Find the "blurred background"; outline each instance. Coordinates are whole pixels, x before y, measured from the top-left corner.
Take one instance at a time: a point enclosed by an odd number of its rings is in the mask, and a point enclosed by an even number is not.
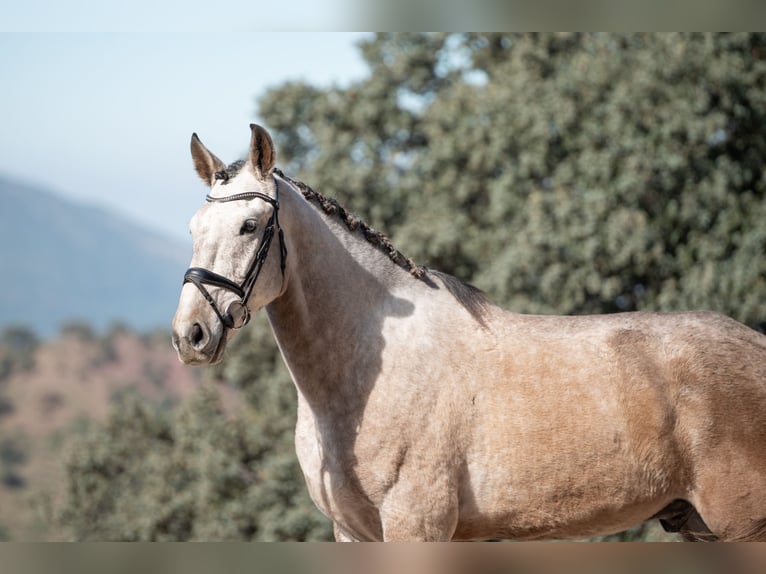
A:
[[[716,309],[762,331],[766,326],[766,121],[766,34],[288,33],[181,35],[145,34],[0,34],[0,270],[0,540],[325,540],[332,526],[310,503],[294,454],[295,392],[263,316],[238,335],[221,366],[193,369],[177,363],[168,332],[192,246],[186,222],[202,203],[206,189],[193,172],[188,145],[192,130],[225,162],[240,158],[247,149],[250,121],[265,125],[276,141],[279,168],[339,201],[376,228],[385,231],[407,257],[475,284],[501,305],[518,312],[579,314],[651,310]],[[651,523],[608,539],[674,540]]]

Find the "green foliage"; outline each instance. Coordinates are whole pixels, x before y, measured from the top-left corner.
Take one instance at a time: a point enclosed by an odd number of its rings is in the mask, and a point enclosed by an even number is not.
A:
[[[81,441],[69,457],[67,505],[60,519],[75,540],[325,540],[332,534],[329,522],[315,508],[308,497],[294,453],[292,433],[295,421],[295,392],[280,362],[264,319],[247,331],[225,368],[211,369],[206,383],[174,413],[166,413],[130,394],[117,403],[108,422]],[[242,382],[248,403],[226,413],[218,389],[212,381],[222,375],[221,371],[230,372],[234,382],[241,376],[238,357],[261,355],[270,360],[248,364],[253,381]],[[260,340],[268,341],[264,351],[256,343]]]
[[[22,488],[26,485],[26,481],[19,471],[19,467],[24,465],[27,461],[25,437],[17,435],[0,439],[0,486],[8,488],[17,489]]]
[[[6,327],[0,336],[0,420],[5,416],[13,413],[16,408],[13,401],[7,392],[6,383],[15,374],[32,370],[35,365],[35,353],[39,345],[39,340],[35,334],[26,327],[16,326]],[[0,485],[9,488],[22,488],[27,483],[17,468],[26,462],[24,441],[17,436],[12,437],[4,436],[0,441]]]
[[[68,321],[61,327],[60,334],[63,337],[69,337],[84,342],[93,342],[97,337],[97,335],[93,328],[89,323],[82,321]]]
[[[398,247],[418,261],[477,284],[499,303],[519,312],[578,313],[648,310],[714,309],[753,325],[766,322],[766,137],[766,34],[379,34],[359,44],[371,74],[348,87],[323,89],[295,82],[272,88],[259,101],[259,116],[275,137],[280,165],[289,173],[339,201],[393,238]],[[65,516],[75,539],[183,540],[190,539],[320,539],[330,537],[329,523],[310,504],[293,452],[295,392],[262,317],[237,337],[223,364],[207,371],[207,385],[170,417],[133,401],[116,408],[109,422],[74,451],[69,468],[69,499]],[[233,385],[244,399],[235,412],[223,412],[212,383]],[[647,539],[646,525],[608,539]]]
[[[39,344],[39,340],[35,334],[26,327],[16,326],[6,327],[0,336],[0,383],[8,378],[16,372],[27,371],[34,367],[34,354]]]
[[[361,46],[372,75],[348,88],[323,91],[296,83],[273,89],[260,100],[260,115],[275,132],[282,162],[316,188],[339,199],[392,235],[398,247],[421,262],[476,283],[500,303],[520,312],[573,313],[649,310],[715,309],[754,325],[766,319],[766,199],[764,117],[766,110],[766,36],[759,34],[535,34],[378,35]]]

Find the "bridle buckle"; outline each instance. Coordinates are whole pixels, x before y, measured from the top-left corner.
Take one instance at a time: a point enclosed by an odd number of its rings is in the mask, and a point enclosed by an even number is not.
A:
[[[229,304],[223,317],[224,324],[231,329],[239,329],[246,326],[250,319],[250,312],[246,305],[240,300],[235,300]]]

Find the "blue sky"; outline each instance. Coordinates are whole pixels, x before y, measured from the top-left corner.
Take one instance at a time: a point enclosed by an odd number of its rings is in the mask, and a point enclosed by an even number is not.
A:
[[[269,88],[290,80],[303,80],[320,86],[345,85],[366,75],[367,70],[355,45],[364,34],[325,32],[239,32],[230,30],[210,33],[0,33],[0,174],[45,186],[62,195],[115,209],[139,222],[188,241],[187,222],[204,198],[204,188],[194,174],[189,154],[189,137],[195,130],[210,149],[225,161],[235,160],[244,154],[249,140],[249,123],[257,120],[255,98]]]
[[[0,31],[17,32],[152,32],[165,33],[169,31],[208,33],[216,29],[227,32],[260,31],[327,31],[348,29],[365,17],[368,9],[359,10],[359,0],[282,0],[278,3],[261,0],[135,0],[126,3],[113,0],[25,0],[21,2],[10,0],[0,0],[2,11]]]

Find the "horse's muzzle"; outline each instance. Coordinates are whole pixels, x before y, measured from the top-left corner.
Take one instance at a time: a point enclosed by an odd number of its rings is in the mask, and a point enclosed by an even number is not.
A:
[[[225,344],[223,334],[214,333],[203,323],[187,321],[174,321],[173,325],[172,342],[180,361],[189,365],[203,365],[217,363],[222,359]]]

